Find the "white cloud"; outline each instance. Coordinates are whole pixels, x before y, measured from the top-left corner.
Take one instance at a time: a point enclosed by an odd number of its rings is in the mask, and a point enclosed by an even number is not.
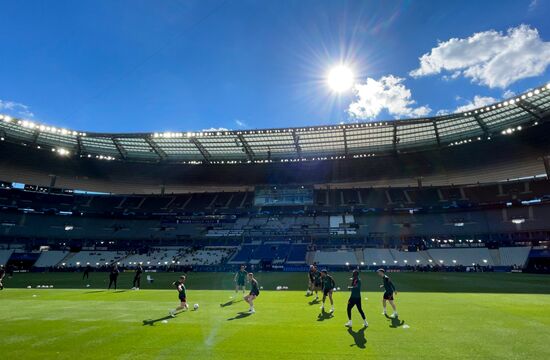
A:
[[[503,98],[506,99],[510,98],[515,96],[516,94],[515,92],[510,90],[506,90],[503,94]]]
[[[238,127],[243,128],[248,127],[247,123],[241,120],[237,119],[235,119],[235,123]]]
[[[33,118],[34,114],[30,110],[28,106],[23,104],[11,101],[0,100],[0,112],[5,112],[15,116],[26,118]]]
[[[539,1],[537,0],[532,0],[529,5],[528,9],[529,11],[533,11],[537,8]]]
[[[483,96],[475,95],[473,101],[469,101],[464,105],[457,107],[454,112],[457,113],[468,111],[473,109],[482,107],[498,102],[498,99],[491,97],[487,96]]]
[[[210,128],[209,128],[201,130],[203,132],[219,132],[232,131],[229,129],[221,127],[217,128],[212,127]]]
[[[451,73],[450,78],[461,76],[466,77],[477,83],[493,88],[497,87],[504,88],[521,79],[542,75],[550,63],[550,42],[545,42],[540,38],[538,30],[526,25],[521,25],[517,27],[508,29],[506,33],[499,32],[492,30],[476,33],[467,38],[453,38],[447,41],[441,42],[429,52],[420,57],[420,67],[410,72],[410,76],[417,77],[439,74],[445,71]]]
[[[423,106],[415,107],[416,102],[412,98],[411,92],[403,83],[404,79],[391,75],[381,77],[378,81],[369,77],[364,83],[355,85],[354,90],[356,98],[354,102],[349,105],[348,112],[352,117],[359,119],[371,119],[376,117],[385,109],[390,115],[398,117],[421,117],[430,113],[431,109],[427,106]]]

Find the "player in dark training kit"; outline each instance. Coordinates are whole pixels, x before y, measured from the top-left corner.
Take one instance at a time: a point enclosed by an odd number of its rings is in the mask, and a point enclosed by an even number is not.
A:
[[[6,271],[3,266],[0,266],[0,290],[3,290],[4,286],[3,282],[4,276],[5,278]]]
[[[245,283],[247,275],[246,269],[246,265],[240,265],[240,270],[236,272],[234,279],[234,281],[236,284],[235,293],[239,293],[238,292],[240,288],[244,294],[245,290]]]
[[[249,312],[250,313],[255,313],[254,304],[253,305],[254,300],[258,297],[260,293],[259,288],[258,282],[254,277],[253,273],[248,273],[248,279],[251,285],[251,289],[249,295],[244,296],[244,300],[250,305]]]
[[[359,270],[354,270],[352,274],[351,285],[347,287],[351,292],[350,297],[348,301],[347,311],[348,319],[349,321],[344,325],[351,328],[352,326],[351,313],[352,307],[356,306],[363,320],[364,327],[368,327],[368,323],[366,319],[365,315],[362,309],[361,298],[361,281],[359,277]]]
[[[85,279],[89,279],[89,274],[91,270],[91,267],[88,263],[85,268],[83,274],[83,279],[82,277],[83,281]]]
[[[133,285],[132,289],[135,290],[139,290],[140,288],[141,280],[141,276],[143,272],[143,269],[141,264],[139,264],[135,272],[135,275],[133,281]]]
[[[114,285],[114,290],[117,290],[117,280],[120,272],[117,265],[115,263],[111,269],[110,273],[109,274],[109,280],[110,280],[108,288],[110,290],[113,285]]]
[[[335,282],[332,276],[327,273],[329,272],[325,269],[324,268],[321,272],[322,288],[323,292],[323,296],[322,301],[321,310],[324,311],[324,306],[327,295],[328,296],[331,304],[331,308],[330,312],[333,313],[334,311],[334,304],[332,294],[333,296],[333,290],[335,287]]]
[[[387,316],[386,307],[386,303],[388,300],[393,309],[393,313],[390,317],[398,317],[396,306],[394,302],[394,297],[397,293],[394,285],[389,277],[385,273],[385,269],[378,269],[377,274],[383,278],[383,284],[379,286],[381,288],[383,287],[385,291],[383,297],[382,304],[383,302],[383,315]]]
[[[311,293],[315,292],[315,301],[319,300],[318,299],[318,291],[321,290],[322,285],[320,272],[318,270],[316,265],[311,265],[310,268],[308,275],[309,285],[309,293]]]
[[[178,298],[180,302],[179,306],[172,310],[170,310],[169,314],[171,317],[175,317],[176,313],[183,310],[184,311],[188,310],[188,306],[186,296],[186,288],[185,286],[186,276],[182,275],[183,276],[180,276],[179,280],[173,283],[173,284],[176,288],[178,292]]]

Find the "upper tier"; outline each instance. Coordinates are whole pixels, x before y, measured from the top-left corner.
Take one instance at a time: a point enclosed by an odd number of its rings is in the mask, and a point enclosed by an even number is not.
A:
[[[469,142],[490,140],[494,136],[507,135],[547,120],[550,113],[550,83],[503,102],[463,113],[427,118],[297,128],[249,130],[243,131],[143,133],[129,134],[90,133],[56,128],[0,114],[0,139],[14,143],[54,152],[65,157],[80,157],[137,162],[152,162],[198,164],[232,164],[342,159],[358,158],[400,153],[406,153],[452,146]]]

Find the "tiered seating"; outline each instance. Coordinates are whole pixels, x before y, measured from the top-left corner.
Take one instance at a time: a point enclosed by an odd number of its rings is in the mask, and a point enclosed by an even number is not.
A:
[[[316,251],[314,255],[314,261],[321,265],[336,265],[340,266],[348,264],[351,265],[359,265],[356,257],[354,251],[348,250],[340,250],[338,251]]]
[[[386,264],[388,265],[393,264],[394,259],[389,249],[367,248],[363,250],[364,256],[364,263],[367,265],[379,265]]]
[[[187,248],[155,248],[147,253],[143,254],[134,254],[127,257],[121,261],[122,264],[131,266],[139,264],[153,266],[160,266],[169,265],[176,262]]]
[[[287,259],[287,263],[292,264],[300,264],[305,263],[307,251],[307,245],[305,244],[295,244],[291,246]]]
[[[81,251],[68,258],[64,261],[66,267],[73,267],[89,265],[93,267],[109,265],[116,262],[126,256],[125,252],[105,251]]]
[[[246,263],[249,261],[250,257],[254,250],[256,246],[257,245],[248,244],[244,244],[246,245],[242,245],[238,252],[233,257],[229,263],[231,264],[235,264]]]
[[[0,250],[0,265],[5,265],[8,261],[12,254],[14,250]]]
[[[524,267],[527,261],[531,248],[532,247],[502,247],[499,249],[500,255],[500,265],[505,266],[511,266],[518,265],[516,266]]]
[[[428,261],[428,257],[425,251],[413,252],[400,251],[392,249],[391,248],[390,253],[392,256],[394,261],[397,261],[397,264],[401,266],[406,265],[413,265],[420,264],[425,265]]]
[[[206,248],[202,250],[197,250],[186,254],[178,260],[181,265],[218,265],[224,263],[234,250],[232,249]]]
[[[290,243],[264,243],[256,248],[253,252],[250,257],[251,260],[265,260],[286,259],[290,250]]]
[[[64,251],[43,251],[37,261],[35,262],[34,267],[41,268],[46,268],[55,266],[63,260],[70,252]]]
[[[495,266],[495,265],[487,248],[439,248],[437,249],[428,249],[428,254],[434,263],[442,264],[446,266],[452,266],[457,265],[470,266],[474,264]]]

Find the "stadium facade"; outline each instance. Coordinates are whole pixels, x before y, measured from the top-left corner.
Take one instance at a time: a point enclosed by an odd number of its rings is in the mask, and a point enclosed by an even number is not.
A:
[[[196,266],[199,270],[247,262],[268,268],[293,269],[315,261],[330,266],[365,264],[369,266],[460,266],[531,267],[548,264],[544,248],[550,240],[550,230],[546,220],[550,215],[550,147],[550,84],[499,103],[461,113],[430,118],[300,128],[236,131],[136,134],[105,134],[61,129],[0,115],[0,242],[2,246],[0,261],[25,268],[52,268],[87,264],[105,266],[115,261],[130,267],[139,262],[152,266]],[[40,251],[46,246],[57,253]]]

